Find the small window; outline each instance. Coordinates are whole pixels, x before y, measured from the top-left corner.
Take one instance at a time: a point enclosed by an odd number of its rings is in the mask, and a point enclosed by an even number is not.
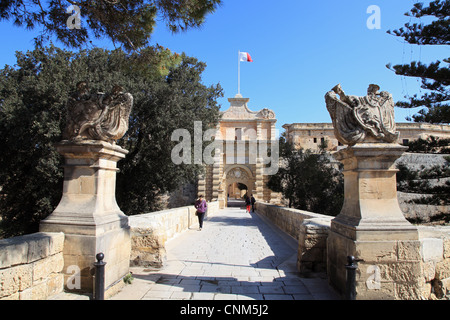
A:
[[[313,139],[314,143],[317,143],[317,138],[315,138]]]
[[[321,139],[321,140],[322,145],[325,141],[325,138],[323,136]]]
[[[409,143],[409,139],[403,139],[403,145],[407,145]]]

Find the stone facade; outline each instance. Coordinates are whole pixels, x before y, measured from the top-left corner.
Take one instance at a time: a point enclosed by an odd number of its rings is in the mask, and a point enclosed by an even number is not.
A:
[[[344,147],[339,143],[334,133],[334,129],[332,123],[293,123],[291,124],[286,124],[282,127],[285,129],[287,140],[293,143],[299,148],[315,150],[318,150],[321,143],[326,142],[328,151],[336,151]],[[420,138],[425,139],[431,136],[442,138],[450,138],[450,125],[437,125],[421,123],[396,123],[397,130],[400,134],[397,142],[401,144],[419,139]]]
[[[64,233],[36,233],[33,234],[0,240],[0,300],[43,300],[63,291],[64,277],[62,273],[64,264],[63,252],[64,242]]]
[[[263,109],[257,112],[249,110],[248,105],[249,99],[237,94],[234,98],[227,99],[230,103],[230,108],[224,112],[216,129],[215,140],[218,143],[213,164],[207,166],[205,175],[198,180],[198,194],[204,195],[208,201],[218,200],[222,208],[226,206],[231,186],[236,183],[241,183],[247,186],[249,195],[253,194],[257,201],[272,203],[280,203],[281,195],[273,192],[265,186],[269,176],[265,172],[266,163],[260,150],[264,144],[268,149],[272,149],[277,141],[275,125],[276,121],[274,112],[268,109]],[[276,158],[276,166],[278,166],[278,158]]]

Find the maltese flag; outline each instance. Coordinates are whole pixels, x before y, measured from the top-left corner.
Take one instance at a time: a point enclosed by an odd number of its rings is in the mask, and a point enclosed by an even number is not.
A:
[[[249,53],[245,52],[239,52],[239,61],[244,62],[253,62],[253,61]]]

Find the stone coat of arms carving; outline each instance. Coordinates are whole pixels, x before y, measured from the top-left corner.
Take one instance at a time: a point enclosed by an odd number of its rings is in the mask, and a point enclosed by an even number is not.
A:
[[[352,146],[357,143],[366,142],[378,142],[393,143],[397,141],[399,134],[396,130],[394,115],[394,102],[391,94],[385,91],[379,92],[380,86],[371,83],[367,91],[367,96],[362,97],[354,96],[347,96],[339,84],[325,95],[326,105],[333,122],[336,139],[343,144]]]
[[[230,179],[242,179],[244,180],[249,178],[248,174],[244,171],[238,168],[236,168],[231,170],[230,170],[227,175],[227,178]]]
[[[82,81],[77,84],[77,91],[71,95],[67,104],[67,125],[62,138],[73,141],[94,140],[100,140],[108,142],[112,142],[123,137],[128,129],[129,118],[133,103],[133,98],[131,94],[123,92],[123,88],[117,85],[107,94],[101,93],[91,94],[88,87],[87,82]]]

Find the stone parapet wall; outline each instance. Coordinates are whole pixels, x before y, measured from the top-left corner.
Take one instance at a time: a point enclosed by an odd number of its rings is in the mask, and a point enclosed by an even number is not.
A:
[[[256,210],[289,235],[298,240],[298,251],[297,266],[299,273],[327,272],[327,242],[331,221],[334,217],[263,203],[257,203]],[[421,269],[415,271],[411,270],[411,274],[405,274],[406,278],[415,279],[420,285],[420,291],[409,298],[416,299],[450,299],[450,227],[436,226],[418,226],[419,236],[417,243],[420,263],[416,265]],[[380,269],[381,282],[384,283],[398,271],[379,260],[377,264]],[[374,274],[367,274],[360,271],[357,281],[364,285],[367,277]],[[402,256],[402,246],[397,246],[398,256]]]
[[[267,218],[278,227],[292,237],[298,240],[298,248],[297,267],[300,273],[305,275],[312,272],[326,272],[327,254],[327,239],[330,228],[331,221],[334,217],[324,215],[305,211],[258,202],[256,205],[256,211]]]
[[[129,223],[131,230],[131,249],[130,266],[143,266],[162,267],[166,256],[165,243],[179,234],[189,229],[198,225],[198,219],[195,214],[196,210],[193,206],[186,206],[162,211],[138,215],[129,217]],[[219,202],[216,201],[208,203],[207,217],[213,216],[219,209]]]
[[[40,232],[32,234],[0,240],[0,300],[43,300],[63,291],[64,279],[62,272],[64,264],[63,254],[64,242],[64,233],[46,233]]]

